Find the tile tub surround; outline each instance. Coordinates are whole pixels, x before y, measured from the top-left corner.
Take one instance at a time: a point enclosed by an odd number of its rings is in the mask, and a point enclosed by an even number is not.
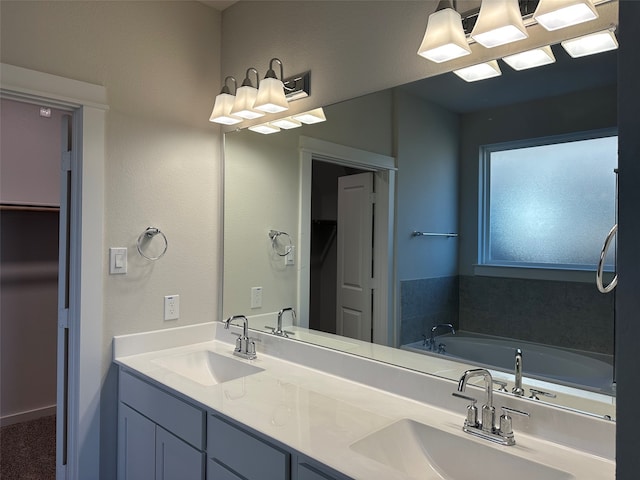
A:
[[[460,300],[459,316],[460,328],[464,330],[510,338],[522,338],[532,342],[613,355],[614,331],[614,295],[601,295],[592,283],[537,280],[476,276],[459,276]]]
[[[457,329],[459,312],[458,301],[459,295],[458,276],[442,277],[400,281],[401,321],[400,344],[402,345],[421,340],[423,335],[428,335],[433,325],[451,323]]]
[[[266,369],[263,373],[206,388],[150,362],[155,358],[166,355],[172,338],[182,344],[170,353],[177,353],[206,348],[230,356],[236,338],[218,322],[115,338],[114,345],[115,362],[123,367],[138,372],[152,381],[203,407],[215,410],[331,467],[355,478],[401,478],[393,471],[382,468],[380,464],[357,456],[347,448],[350,444],[375,430],[402,418],[409,418],[453,432],[460,432],[464,416],[465,402],[451,399],[457,383],[372,360],[258,332],[251,332],[259,339],[257,365]],[[614,478],[615,423],[540,404],[495,393],[493,403],[528,411],[531,419],[514,418],[514,428],[519,444],[513,452],[530,452],[548,464],[563,465],[563,469],[588,468],[576,478],[594,478],[586,474],[591,470],[600,472],[599,478]],[[379,360],[409,353],[369,344],[362,344],[362,350],[368,349]],[[283,401],[293,414],[289,417],[271,423],[271,413],[282,410]],[[452,362],[433,360],[442,368],[453,368]],[[201,343],[203,338],[211,338],[211,342]]]

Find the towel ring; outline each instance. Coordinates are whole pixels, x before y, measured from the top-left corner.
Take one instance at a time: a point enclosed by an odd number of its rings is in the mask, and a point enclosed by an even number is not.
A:
[[[289,234],[283,231],[269,230],[269,237],[272,241],[272,247],[275,253],[280,257],[284,257],[290,254],[292,250],[293,246],[291,238]],[[281,236],[286,236],[288,240],[288,245],[284,245],[284,253],[280,253],[278,246],[278,242],[277,238]]]
[[[137,249],[141,256],[149,260],[154,261],[159,259],[164,256],[167,250],[168,246],[168,241],[165,235],[162,231],[155,227],[148,227],[145,231],[141,233],[137,240]],[[164,242],[164,248],[162,252],[157,256],[153,257],[146,255],[142,250],[142,243],[144,239],[150,240],[158,234],[163,238]]]

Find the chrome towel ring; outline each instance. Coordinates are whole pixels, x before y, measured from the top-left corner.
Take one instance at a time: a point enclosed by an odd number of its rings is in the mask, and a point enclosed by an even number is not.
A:
[[[285,232],[281,231],[273,230],[269,230],[269,237],[272,242],[272,247],[274,251],[278,256],[285,257],[291,253],[293,246],[291,238],[289,234]],[[278,239],[281,236],[286,236],[288,244],[282,246]],[[280,252],[283,251],[283,253]]]
[[[162,231],[155,227],[148,227],[145,231],[141,233],[137,240],[137,249],[141,256],[149,260],[154,261],[159,259],[163,257],[167,251],[168,245],[168,241],[166,236]],[[154,237],[159,234],[163,238],[164,244],[164,248],[162,252],[158,255],[154,257],[153,256],[149,256],[143,252],[143,242],[148,242]]]
[[[601,251],[600,258],[597,266],[596,279],[596,285],[598,289],[601,293],[608,293],[612,291],[617,285],[618,275],[616,273],[612,281],[606,286],[603,285],[603,271],[605,262],[605,258],[611,242],[617,232],[618,228],[618,224],[615,224],[610,231],[607,236],[604,243],[603,247]]]

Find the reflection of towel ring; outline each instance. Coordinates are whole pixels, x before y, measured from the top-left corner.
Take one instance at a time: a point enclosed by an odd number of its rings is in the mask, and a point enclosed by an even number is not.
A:
[[[146,259],[154,261],[159,259],[164,256],[167,250],[168,246],[168,241],[164,233],[157,228],[153,227],[148,227],[145,231],[140,234],[137,241],[137,249],[140,254]],[[147,239],[147,242],[159,233],[161,235],[165,243],[163,251],[157,256],[151,257],[142,252],[142,244],[143,240]]]
[[[608,234],[606,238],[600,255],[600,259],[597,266],[596,281],[596,285],[598,289],[601,293],[609,293],[616,287],[618,278],[617,273],[614,277],[610,284],[606,286],[603,285],[603,271],[605,262],[605,258],[611,242],[613,238],[617,232],[618,228],[618,224],[615,224]]]
[[[291,238],[288,233],[282,231],[270,230],[269,233],[269,237],[272,241],[272,245],[273,249],[278,256],[284,257],[290,254],[293,247]],[[286,236],[288,240],[288,245],[284,245],[284,253],[280,253],[278,249],[278,237],[282,236],[282,235]]]

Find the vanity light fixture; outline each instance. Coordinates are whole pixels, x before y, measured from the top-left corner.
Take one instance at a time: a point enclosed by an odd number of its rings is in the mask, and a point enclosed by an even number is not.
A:
[[[487,48],[491,48],[527,38],[528,34],[522,18],[519,5],[518,0],[483,0],[481,4],[480,10],[477,21],[471,33],[471,37],[477,42]]]
[[[283,80],[283,64],[279,59],[274,58],[270,60],[269,68],[264,78],[260,83],[257,96],[254,107],[256,109],[268,113],[278,113],[288,109],[288,102],[285,95]],[[278,79],[273,68],[273,62],[277,62],[280,66],[280,79]]]
[[[467,82],[472,82],[499,76],[502,74],[496,59],[488,62],[475,65],[457,70],[454,70],[454,73]]]
[[[451,0],[446,0],[440,3],[437,11],[429,16],[425,34],[417,53],[421,56],[436,63],[440,63],[464,56],[470,54],[471,50],[468,44],[462,24],[462,19],[460,14],[452,8]],[[440,7],[444,4],[444,8]]]
[[[292,129],[297,128],[302,126],[301,122],[290,117],[287,117],[275,120],[270,122],[271,125],[279,128],[289,130],[287,129]]]
[[[259,85],[259,78],[258,71],[252,67],[246,70],[245,78],[241,86],[236,91],[235,101],[232,109],[230,113],[234,116],[240,117],[244,119],[253,119],[261,117],[266,113],[253,109],[258,92],[257,88],[253,86],[249,77],[250,72],[254,72],[256,77],[257,85]]]
[[[576,58],[617,49],[618,47],[618,43],[614,33],[612,30],[607,30],[560,42],[562,46],[572,58]]]
[[[269,134],[276,133],[280,131],[280,128],[279,128],[268,123],[263,123],[265,124],[261,124],[253,126],[248,127],[249,130],[259,133],[264,134]]]
[[[555,57],[550,46],[546,46],[519,53],[502,58],[502,60],[515,70],[519,71],[553,63],[556,61]]]
[[[303,113],[291,116],[293,119],[306,124],[313,124],[322,122],[326,121],[326,117],[322,108],[321,107]]]
[[[230,114],[233,107],[235,99],[235,96],[231,94],[230,90],[227,84],[228,80],[232,80],[234,84],[234,90],[236,89],[237,83],[235,78],[231,76],[227,76],[225,79],[224,85],[219,95],[216,96],[213,110],[209,120],[211,122],[227,125],[233,125],[242,122],[242,119]]]
[[[552,31],[596,19],[598,15],[592,0],[540,0],[540,1],[534,13],[533,18],[548,31]]]

